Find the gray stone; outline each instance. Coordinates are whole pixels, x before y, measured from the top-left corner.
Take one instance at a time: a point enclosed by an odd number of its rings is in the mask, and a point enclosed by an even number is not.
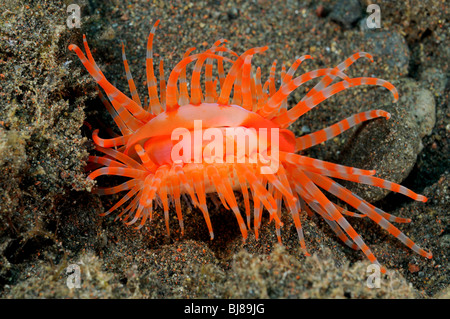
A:
[[[346,29],[350,29],[356,25],[357,21],[361,19],[362,15],[362,10],[361,5],[358,0],[341,0],[336,2],[329,16],[331,20],[336,22],[341,25]]]
[[[425,135],[430,135],[435,124],[436,120],[435,100],[433,94],[428,90],[412,79],[406,78],[401,81],[399,88],[401,89],[399,103],[403,105],[407,111],[414,117],[419,130],[419,135],[422,139]]]
[[[422,145],[418,126],[413,114],[409,110],[409,106],[405,103],[387,104],[376,107],[390,113],[391,117],[389,120],[383,119],[374,120],[362,125],[348,141],[341,154],[339,163],[345,165],[365,169],[372,169],[376,170],[376,176],[396,183],[400,183],[408,176],[415,164],[418,153],[422,150]],[[380,188],[352,182],[343,182],[348,189],[372,203],[385,197],[390,191]]]

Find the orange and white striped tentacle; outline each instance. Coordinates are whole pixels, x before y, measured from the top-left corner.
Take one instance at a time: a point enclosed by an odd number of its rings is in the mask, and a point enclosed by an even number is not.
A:
[[[125,164],[126,166],[131,168],[144,170],[144,167],[138,162],[132,158],[124,154],[120,151],[109,148],[105,148],[97,145],[95,149],[100,152],[104,153],[112,158]]]
[[[393,191],[402,194],[411,198],[417,201],[427,202],[427,197],[416,193],[403,186],[399,184],[382,179],[377,177],[371,176],[365,176],[354,174],[339,173],[339,175],[335,175],[334,177],[363,184],[365,184]]]
[[[291,153],[280,152],[280,160],[292,164],[301,166],[303,169],[320,174],[360,183],[370,185],[400,193],[418,201],[426,202],[427,198],[424,196],[416,193],[401,185],[377,177],[371,176],[376,172],[373,170],[361,170],[356,168],[344,166],[323,161]]]
[[[204,179],[203,169],[201,164],[193,163],[192,164],[193,169],[189,172],[192,177],[195,193],[197,194],[199,203],[199,207],[202,212],[208,228],[211,240],[214,239],[214,235],[206,201],[206,197]]]
[[[351,116],[332,125],[326,128],[313,133],[309,134],[296,138],[296,152],[306,149],[321,143],[330,139],[342,133],[360,123],[376,118],[381,117],[390,118],[390,114],[382,110],[373,110],[359,113]]]
[[[150,172],[155,172],[158,167],[155,163],[154,164],[145,150],[140,144],[136,144],[135,147],[136,152],[141,160],[142,163],[145,168]]]
[[[251,187],[254,193],[253,200],[257,197],[260,199],[266,209],[269,211],[271,218],[274,218],[276,223],[280,224],[281,227],[283,224],[277,215],[276,203],[274,198],[268,191],[267,189],[253,171],[253,169],[242,163],[236,163],[234,167],[236,168],[237,174],[242,174],[246,179]]]
[[[205,71],[205,97],[204,101],[207,103],[212,103],[215,101],[217,93],[215,91],[215,87],[213,78],[212,74],[213,64],[213,59],[209,58],[206,60]],[[214,43],[212,47],[213,48],[214,48],[229,41],[225,40],[227,39],[220,39]],[[235,53],[230,50],[226,50],[229,52]],[[218,51],[221,52],[223,51]]]
[[[372,63],[373,61],[373,57],[369,53],[363,52],[357,52],[348,58],[343,62],[334,68],[343,72],[344,71],[361,57],[365,57],[368,58]],[[303,100],[311,96],[325,88],[335,79],[335,76],[331,75],[327,75],[309,91],[308,92],[302,99]]]
[[[92,155],[88,157],[88,163],[95,164],[99,164],[105,166],[114,166],[125,167],[125,164],[118,162],[113,159],[102,156],[92,156]]]
[[[369,203],[357,195],[352,193],[335,181],[329,178],[322,175],[324,178],[326,185],[330,186],[330,188],[327,187],[326,190],[335,195],[339,197],[338,195],[342,195],[343,193],[355,202],[358,207],[354,207],[364,214],[359,216],[368,216],[369,213],[368,210],[372,209],[375,213],[380,215],[387,219],[388,221],[400,223],[407,223],[411,222],[411,219],[398,217],[387,213]],[[309,172],[306,174],[317,174],[315,173]],[[333,184],[331,188],[329,182]],[[354,212],[351,216],[354,216]],[[360,204],[363,203],[364,205]]]
[[[408,247],[417,253],[427,258],[432,258],[432,254],[423,250],[419,247],[410,239],[393,225],[385,218],[379,214],[364,201],[359,197],[330,179],[324,176],[310,172],[304,172],[317,184],[323,188],[365,214],[392,235],[398,239]]]
[[[270,69],[268,80],[266,81],[269,91],[269,97],[273,96],[274,95],[276,91],[275,82],[275,76],[276,66],[278,61],[275,59],[272,64],[271,68]]]
[[[142,186],[142,181],[137,179],[131,179],[119,185],[118,185],[111,187],[99,187],[95,189],[95,193],[99,195],[110,195],[118,193],[127,190],[131,189],[138,185]]]
[[[125,52],[125,47],[123,43],[123,41],[121,45],[122,47],[122,59],[123,61],[126,74],[127,80],[132,98],[138,105],[142,107],[142,104],[137,92],[135,84],[132,76],[131,73],[128,62]]]
[[[303,61],[307,59],[311,59],[313,58],[309,55],[304,55],[297,59],[296,60],[292,65],[287,72],[284,72],[284,63],[281,75],[281,86],[291,81],[293,76],[295,72]],[[284,110],[287,110],[287,99],[288,98],[284,99],[280,107],[280,112]]]
[[[195,61],[201,57],[209,58],[208,57],[226,61],[233,62],[229,59],[212,53],[206,52],[205,53],[201,53],[189,56],[183,59],[172,69],[171,73],[167,82],[166,99],[166,112],[170,112],[178,109],[179,105],[177,102],[177,82],[179,77],[181,73],[189,63]],[[226,48],[219,47],[214,49],[218,51],[221,50],[226,50]]]
[[[371,262],[380,266],[383,273],[385,273],[386,269],[380,265],[376,258],[368,246],[364,242],[361,237],[348,222],[340,212],[336,208],[326,197],[315,185],[307,175],[300,169],[296,169],[295,172],[298,177],[297,179],[302,186],[312,197],[316,199],[319,203],[328,213],[332,220],[336,221],[343,230],[358,247],[366,256]]]
[[[316,159],[301,155],[293,153],[289,153],[280,151],[279,156],[280,161],[300,166],[307,170],[313,169],[322,174],[331,174],[332,172],[345,174],[366,175],[371,175],[375,174],[375,170],[365,170],[333,163]]]
[[[241,89],[242,97],[242,107],[248,110],[252,110],[254,104],[253,100],[253,96],[251,86],[251,60],[253,56],[254,55],[247,55],[244,61],[242,75],[242,85]]]
[[[148,109],[152,114],[156,115],[164,111],[160,103],[157,90],[157,82],[156,78],[154,74],[153,59],[153,41],[156,29],[160,22],[159,18],[153,26],[149,35],[147,43],[146,58],[146,69],[147,85],[149,97],[149,104]]]
[[[107,148],[115,147],[125,145],[131,135],[131,134],[123,136],[119,136],[115,138],[107,139],[103,139],[99,137],[98,136],[99,130],[97,129],[93,132],[92,136],[94,143],[99,146]]]
[[[109,105],[103,96],[102,102],[106,105],[109,112],[113,117],[117,124],[119,120],[126,126],[120,128],[128,131],[128,129],[135,130],[141,126],[144,123],[136,118],[135,114],[129,113],[133,110],[129,110],[125,107],[131,107],[129,102],[136,104],[135,102],[129,99],[108,82],[97,66],[96,67],[95,60],[93,63],[87,60],[85,56],[77,46],[72,44],[69,47],[70,50],[74,50],[77,54],[83,64],[88,71],[94,78],[99,85],[104,89],[114,108],[114,112],[110,110]],[[126,100],[126,99],[130,100],[126,103],[123,103],[117,100],[118,96]],[[88,47],[86,42],[85,46]],[[136,105],[138,109],[140,107]]]
[[[336,83],[320,91],[303,101],[301,101],[296,105],[287,111],[281,114],[272,120],[275,124],[276,123],[282,127],[287,127],[301,116],[316,106],[323,101],[336,94],[348,88],[363,85],[371,85],[382,86],[391,91],[394,97],[394,102],[398,101],[398,92],[392,84],[384,80],[373,78],[359,77],[361,78],[353,78]]]
[[[128,135],[132,133],[132,131],[127,125],[123,119],[119,116],[117,112],[112,105],[104,96],[101,91],[99,87],[97,86],[96,88],[100,99],[111,116],[122,134],[123,135]],[[130,118],[134,118],[129,113],[128,113]]]
[[[233,86],[233,96],[231,102],[231,104],[238,105],[242,105],[242,66],[238,71]],[[244,59],[244,64],[245,62],[245,57]]]
[[[144,122],[144,123],[152,116],[147,112],[135,102],[129,98],[120,91],[109,82],[102,73],[97,71],[97,67],[89,61],[79,47],[73,44],[69,45],[69,50],[74,51],[77,55],[82,63],[97,83],[97,84],[103,88],[110,99],[118,114],[122,117],[123,110],[117,106],[120,106],[132,113],[135,118]]]
[[[99,215],[102,216],[106,216],[108,215],[117,209],[125,203],[132,198],[138,193],[141,191],[143,184],[139,183],[141,184],[138,184],[134,187],[116,203],[109,209],[105,212]],[[121,215],[120,215],[116,217],[116,219],[120,218]],[[136,197],[137,200],[140,197]]]
[[[128,110],[118,103],[112,97],[108,95],[108,98],[113,102],[115,106],[111,105],[111,104],[103,95],[101,91],[97,85],[97,90],[100,98],[103,103],[123,134],[129,134],[132,130],[136,130],[143,124],[133,116],[132,116]],[[85,35],[83,35],[83,42],[88,60],[99,74],[104,77],[102,72],[94,60],[88,45],[87,40]],[[120,112],[121,116],[117,113]],[[131,85],[130,90],[132,91]]]
[[[292,80],[293,76],[295,72],[298,68],[302,62],[308,59],[314,59],[309,55],[304,55],[297,59],[296,60],[289,69],[283,78],[283,84],[285,84]]]
[[[307,251],[302,227],[299,215],[299,213],[301,210],[301,205],[298,198],[295,194],[295,189],[292,187],[295,185],[290,183],[287,176],[286,171],[283,165],[280,165],[277,174],[280,180],[280,181],[289,192],[285,198],[287,202],[286,208],[287,206],[294,221],[301,248],[303,249],[305,255],[307,256],[311,255]],[[281,203],[277,203],[278,209],[281,214]]]
[[[221,92],[218,99],[217,103],[220,105],[229,105],[229,99],[232,88],[236,78],[240,72],[243,64],[245,61],[245,57],[249,55],[254,55],[258,53],[261,53],[267,50],[268,48],[266,45],[265,47],[253,48],[246,51],[236,60],[231,68],[228,73],[225,79],[221,88]]]
[[[247,237],[247,229],[244,222],[239,210],[227,173],[229,172],[224,171],[220,172],[214,165],[207,165],[206,170],[206,174],[212,181],[215,187],[218,194],[225,199],[228,205],[234,213],[244,240],[244,242]]]
[[[258,114],[266,118],[270,118],[273,113],[276,113],[282,102],[286,98],[296,89],[305,83],[314,79],[328,74],[332,74],[338,76],[342,78],[346,81],[352,80],[346,75],[340,71],[332,68],[325,68],[308,72],[290,81],[286,84],[279,88],[279,90],[270,97],[267,102],[262,109],[258,111]]]
[[[342,230],[339,226],[336,221],[329,217],[328,213],[322,208],[300,184],[295,184],[295,189],[297,193],[300,197],[300,200],[299,200],[303,210],[307,211],[310,216],[313,214],[309,208],[305,204],[305,202],[316,212],[323,217],[325,221],[329,224],[332,229],[336,234],[340,240],[344,242],[346,245],[355,250],[359,247],[349,239]]]
[[[126,221],[130,220],[128,219],[134,215],[135,217],[138,216],[139,218],[142,211],[142,208],[137,211],[136,211],[140,205],[139,202],[140,195],[142,192],[140,189],[139,191],[136,195],[126,207],[122,209],[121,213],[120,213],[115,217],[114,221],[121,219],[125,224],[130,225],[132,224]]]
[[[174,166],[172,166],[170,171],[169,176],[172,176],[172,179],[170,183],[172,188],[171,189],[172,197],[174,201],[175,209],[178,221],[179,221],[179,225],[181,232],[182,237],[184,234],[184,222],[182,212],[181,203],[181,199],[180,184],[179,180],[175,178],[176,175],[174,170]]]
[[[190,103],[194,105],[199,105],[202,101],[202,91],[200,83],[200,79],[202,67],[206,59],[211,60],[211,58],[205,55],[200,56],[195,65],[192,73],[191,86],[191,98]],[[210,66],[206,65],[206,71],[209,71],[205,75],[206,82],[205,85],[206,90],[205,97],[208,96],[208,100],[212,100],[213,95],[213,91],[212,72],[212,63]],[[211,48],[203,53],[211,53],[218,52],[229,51],[226,47],[217,47],[226,41],[222,39],[216,42]]]
[[[181,72],[179,76],[180,96],[179,94],[178,104],[181,106],[188,104],[190,99],[187,87],[186,74],[186,67],[184,67]],[[195,50],[195,46],[187,50],[184,55],[182,59],[184,59],[189,56],[191,52]]]
[[[166,100],[166,84],[164,72],[164,64],[163,60],[160,60],[159,72],[160,82],[160,102],[161,104],[163,109],[165,110]]]

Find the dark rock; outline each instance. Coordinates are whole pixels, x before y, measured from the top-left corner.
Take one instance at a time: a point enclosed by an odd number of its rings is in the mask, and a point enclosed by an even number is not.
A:
[[[415,117],[411,114],[409,105],[406,102],[393,104],[379,105],[377,107],[390,113],[392,117],[388,120],[384,119],[378,119],[362,125],[348,141],[341,155],[340,163],[346,165],[366,169],[373,169],[377,171],[376,176],[397,183],[401,183],[408,175],[411,171],[415,163],[422,146],[417,123]],[[381,188],[355,183],[345,183],[345,186],[365,199],[372,203],[385,197],[390,192]],[[411,99],[405,100],[406,101],[413,101]],[[401,87],[396,88],[401,91]]]
[[[406,75],[408,72],[410,57],[410,52],[407,44],[403,36],[397,32],[385,31],[378,32],[370,32],[364,33],[364,37],[363,40],[366,45],[368,52],[375,56],[390,57],[386,62],[390,69],[399,70],[400,74]]]
[[[358,0],[341,0],[336,2],[329,16],[332,21],[336,22],[341,25],[346,29],[350,29],[356,25],[357,21],[361,19],[362,15],[362,9],[360,4]]]

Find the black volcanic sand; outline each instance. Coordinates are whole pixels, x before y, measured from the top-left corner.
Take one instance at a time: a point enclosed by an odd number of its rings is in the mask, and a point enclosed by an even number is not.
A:
[[[81,8],[81,28],[67,28],[67,1],[7,1],[0,15],[0,294],[2,298],[450,298],[448,254],[450,242],[449,219],[449,74],[450,48],[449,7],[444,0],[397,2],[377,1],[381,8],[381,29],[368,29],[366,24],[368,0],[281,2],[261,1],[222,2],[115,1],[113,5],[95,1],[78,2]],[[88,154],[92,152],[91,132],[84,121],[106,134],[105,129],[114,125],[96,94],[95,84],[74,53],[66,49],[71,42],[82,46],[82,33],[86,34],[95,59],[110,82],[129,95],[120,49],[122,40],[141,98],[145,96],[145,48],[148,34],[155,19],[162,19],[154,40],[156,62],[163,58],[167,75],[188,48],[194,46],[201,52],[219,38],[227,38],[229,47],[239,53],[251,47],[269,45],[269,51],[254,57],[252,63],[261,67],[263,78],[267,78],[273,59],[278,59],[277,79],[283,62],[289,67],[298,56],[311,54],[315,60],[306,60],[296,74],[323,67],[333,67],[355,52],[366,51],[374,55],[374,63],[362,58],[348,69],[349,76],[375,76],[392,82],[399,89],[400,100],[394,104],[390,92],[380,87],[353,88],[332,97],[297,121],[291,128],[298,135],[318,130],[360,111],[382,108],[393,114],[390,120],[378,119],[362,125],[305,152],[308,156],[377,171],[377,175],[402,184],[428,197],[428,203],[415,202],[401,195],[350,183],[344,185],[391,214],[412,218],[411,224],[398,224],[399,229],[434,255],[431,261],[415,254],[368,219],[347,218],[389,271],[381,279],[380,289],[369,289],[367,283],[369,262],[360,251],[354,251],[342,244],[325,222],[317,216],[310,218],[305,214],[301,216],[310,257],[303,257],[291,218],[284,212],[283,247],[277,243],[274,227],[265,213],[259,240],[251,232],[247,241],[243,242],[233,214],[208,201],[216,239],[210,240],[201,212],[184,204],[186,234],[181,237],[175,213],[171,211],[171,235],[167,236],[161,210],[157,210],[155,220],[139,231],[114,220],[114,216],[98,216],[119,200],[117,196],[100,197],[89,192],[95,184],[86,180],[84,169]],[[82,280],[80,289],[68,289],[66,268],[74,263],[80,267]],[[291,106],[304,95],[305,89],[299,89],[288,99]],[[242,210],[243,198],[237,194]]]

